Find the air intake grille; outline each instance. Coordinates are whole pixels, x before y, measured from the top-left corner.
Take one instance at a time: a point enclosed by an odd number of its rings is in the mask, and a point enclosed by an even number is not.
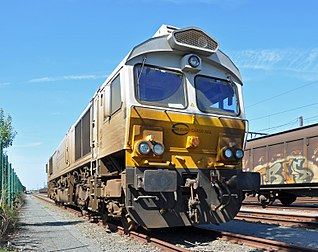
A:
[[[210,37],[206,35],[206,34],[202,32],[197,30],[191,29],[192,30],[188,30],[177,32],[179,31],[174,32],[174,36],[176,41],[181,44],[184,44],[200,48],[203,48],[214,51],[218,48],[218,43]]]

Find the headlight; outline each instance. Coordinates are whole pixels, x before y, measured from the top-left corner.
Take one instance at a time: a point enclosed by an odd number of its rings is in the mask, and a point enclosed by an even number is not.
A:
[[[225,158],[228,159],[232,158],[233,154],[232,150],[228,148],[226,148],[223,153]]]
[[[235,152],[235,157],[238,159],[242,159],[244,155],[244,153],[242,149],[237,149]]]
[[[164,152],[164,146],[162,144],[158,143],[156,143],[153,147],[153,153],[158,156],[162,155]]]
[[[147,155],[149,154],[151,150],[150,145],[146,142],[141,142],[140,144],[139,142],[138,149],[139,153],[143,155]]]
[[[193,55],[189,57],[188,62],[189,63],[191,67],[195,68],[199,66],[200,64],[200,60],[198,56],[194,55]]]

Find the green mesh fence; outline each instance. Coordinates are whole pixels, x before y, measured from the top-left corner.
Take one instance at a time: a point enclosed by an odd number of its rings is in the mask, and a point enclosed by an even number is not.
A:
[[[8,160],[8,156],[7,155],[3,153],[3,149],[1,143],[0,144],[0,196],[1,206],[6,205],[13,207],[16,197],[21,193],[22,193],[24,188],[22,184]]]

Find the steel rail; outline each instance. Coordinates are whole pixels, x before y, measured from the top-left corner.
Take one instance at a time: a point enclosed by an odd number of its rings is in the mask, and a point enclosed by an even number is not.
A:
[[[165,241],[161,240],[157,238],[151,237],[149,235],[145,234],[135,231],[131,231],[127,234],[122,226],[115,225],[111,223],[107,223],[107,224],[103,226],[108,226],[110,230],[114,231],[121,235],[128,235],[128,236],[141,241],[141,242],[145,242],[154,246],[164,251],[169,252],[191,252],[191,250],[181,247]]]
[[[279,201],[275,201],[272,205],[267,206],[266,208],[301,208],[303,207],[308,209],[317,208],[318,206],[318,197],[298,197],[295,202],[290,205],[291,206],[286,206],[282,205]],[[261,204],[258,200],[257,197],[246,197],[244,201],[243,200],[242,205],[246,206],[253,205],[261,206]],[[307,189],[310,190],[310,188]]]
[[[260,212],[256,212],[247,210],[240,210],[240,211],[235,218],[237,220],[256,222],[275,224],[283,226],[296,227],[317,228],[318,226],[318,215],[317,217],[313,216],[307,216],[294,214],[282,213],[265,212],[265,211]]]
[[[139,233],[135,231],[133,231],[129,233],[129,236],[131,236],[138,239],[141,239],[141,241],[146,241],[156,247],[163,250],[163,251],[172,252],[176,251],[179,252],[190,252],[191,250],[183,248],[167,242],[161,240],[156,238],[150,237],[147,235]]]
[[[220,233],[221,237],[221,239],[228,241],[246,245],[246,246],[250,246],[261,249],[265,249],[271,251],[285,251],[291,252],[289,251],[298,252],[318,252],[318,249],[314,248],[303,247],[288,243],[267,239],[239,234],[223,231],[215,231]]]

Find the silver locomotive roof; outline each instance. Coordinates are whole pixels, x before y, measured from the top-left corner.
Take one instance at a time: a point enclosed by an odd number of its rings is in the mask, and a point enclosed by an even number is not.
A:
[[[194,53],[203,56],[207,59],[219,64],[227,69],[240,80],[242,85],[241,77],[240,73],[238,69],[226,54],[219,50],[219,43],[212,37],[199,28],[195,27],[189,27],[181,29],[173,26],[166,25],[162,25],[154,35],[153,37],[138,45],[134,47],[126,59],[126,63],[127,62],[141,55],[153,53],[158,52],[171,52],[178,53],[182,56],[185,52],[188,53]]]

